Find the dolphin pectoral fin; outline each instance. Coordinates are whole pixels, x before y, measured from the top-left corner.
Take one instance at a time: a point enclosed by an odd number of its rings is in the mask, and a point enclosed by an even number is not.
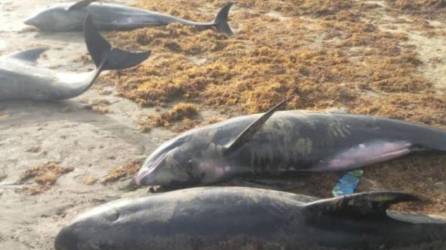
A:
[[[33,63],[35,63],[41,55],[43,53],[47,50],[49,49],[47,48],[35,48],[30,50],[22,51],[8,56],[11,58],[17,59]]]
[[[387,209],[392,205],[407,202],[419,202],[423,200],[417,196],[410,194],[398,192],[368,192],[366,193],[361,193],[322,200],[310,203],[305,206],[304,210],[307,215],[310,215],[309,218],[318,219],[317,217],[328,216],[332,216],[338,218],[345,218],[358,219],[387,217]]]
[[[231,36],[229,35],[233,35],[233,32],[231,28],[228,23],[228,18],[229,12],[234,3],[230,2],[228,3],[226,3],[219,11],[214,21],[214,26],[216,27],[217,31],[225,34]]]
[[[116,48],[112,48],[110,44],[98,31],[93,22],[91,15],[88,15],[85,21],[84,26],[84,31],[85,39],[87,46],[89,52],[91,56],[97,67],[99,67],[102,63],[102,70],[119,70],[135,66],[146,60],[150,55],[150,51],[135,53],[124,51],[120,49]]]
[[[92,3],[93,2],[98,1],[96,0],[83,0],[78,2],[77,2],[67,8],[68,11],[71,11],[81,9],[86,7]]]
[[[245,130],[240,133],[232,142],[225,146],[226,150],[225,148],[224,154],[229,154],[235,151],[240,148],[250,140],[252,139],[255,134],[259,131],[266,122],[274,113],[285,105],[291,98],[287,98],[278,104],[273,107],[248,126]]]
[[[321,162],[311,168],[302,170],[303,171],[313,172],[326,171],[342,171],[355,169],[370,165],[394,159],[408,154],[414,151],[413,148],[413,144],[405,141],[397,141],[393,142],[383,141],[376,141],[364,144],[360,144],[352,148],[348,149],[333,156],[327,160]]]

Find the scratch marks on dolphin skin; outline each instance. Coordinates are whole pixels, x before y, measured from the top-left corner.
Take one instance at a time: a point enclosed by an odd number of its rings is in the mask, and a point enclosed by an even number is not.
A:
[[[351,135],[350,129],[348,124],[342,123],[341,122],[337,120],[333,120],[333,122],[329,123],[328,126],[328,134],[333,138],[345,138]]]
[[[295,152],[302,156],[305,156],[311,154],[313,150],[313,143],[311,139],[309,138],[301,138],[299,139],[298,139],[295,145]]]

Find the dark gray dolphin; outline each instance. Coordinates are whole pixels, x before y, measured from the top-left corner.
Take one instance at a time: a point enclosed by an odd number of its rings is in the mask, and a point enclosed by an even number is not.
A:
[[[228,3],[221,8],[213,22],[205,23],[196,22],[152,11],[148,11],[136,8],[113,4],[97,4],[90,0],[86,0],[75,3],[61,4],[42,11],[27,19],[24,23],[36,27],[44,31],[58,32],[77,31],[82,29],[82,23],[88,12],[92,15],[94,22],[100,30],[129,30],[144,27],[166,25],[172,23],[177,23],[194,26],[200,29],[215,28],[220,32],[230,35],[234,34],[233,33],[228,23],[228,16],[232,3]]]
[[[60,231],[55,240],[56,250],[177,250],[205,250],[262,249],[298,250],[337,249],[373,250],[378,249],[409,249],[446,249],[446,221],[422,215],[407,215],[387,211],[390,205],[419,199],[409,194],[390,192],[363,193],[347,196],[310,202],[306,198],[290,193],[269,190],[237,187],[210,187],[186,189],[130,200],[116,201],[96,208],[80,216],[72,223]]]
[[[354,169],[400,157],[414,151],[429,150],[446,151],[446,132],[441,130],[417,124],[389,119],[358,115],[331,113],[317,113],[293,111],[274,112],[285,103],[281,103],[264,114],[243,116],[186,132],[162,145],[148,157],[135,178],[136,183],[140,185],[158,185],[170,188],[211,184],[227,180],[238,176],[260,178],[284,176],[305,172],[342,171]]]
[[[35,63],[39,56],[46,49],[34,49],[0,58],[0,101],[5,100],[15,100],[24,99],[42,101],[67,99],[78,96],[89,89],[103,70],[108,70],[123,69],[137,65],[148,58],[150,52],[136,53],[132,53],[113,48],[109,44],[97,31],[90,17],[85,21],[85,39],[89,52],[97,67],[94,72],[84,73],[77,73],[59,72],[37,67]]]

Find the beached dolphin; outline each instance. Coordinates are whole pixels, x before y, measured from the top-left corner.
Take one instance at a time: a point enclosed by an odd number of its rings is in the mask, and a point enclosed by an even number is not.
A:
[[[346,171],[389,160],[417,151],[427,150],[446,151],[446,131],[408,122],[368,116],[336,113],[324,113],[289,111],[275,112],[286,103],[282,102],[264,114],[249,115],[238,117],[183,133],[162,145],[149,156],[135,178],[136,184],[154,186],[159,185],[168,189],[217,183],[236,177],[247,177],[253,179],[288,176],[306,172]]]
[[[200,29],[214,28],[218,31],[232,36],[233,33],[228,23],[228,16],[232,3],[228,3],[221,8],[213,22],[205,23],[196,22],[156,12],[114,4],[97,4],[90,0],[85,0],[75,3],[61,4],[42,11],[27,19],[24,23],[36,27],[44,31],[58,32],[77,31],[82,29],[82,23],[89,12],[92,16],[94,22],[100,30],[128,30],[145,27],[167,25],[171,23],[178,23],[186,25],[190,25]]]
[[[103,70],[116,70],[123,69],[137,65],[148,58],[150,52],[134,53],[127,52],[116,48],[112,48],[108,42],[100,35],[94,26],[90,17],[85,21],[85,41],[90,54],[97,67],[94,72],[82,73],[75,73],[61,72],[38,67],[35,62],[45,50],[40,48],[26,51],[6,56],[0,58],[0,101],[9,100],[29,100],[44,101],[61,100],[75,97],[83,93],[89,89]]]
[[[363,250],[390,249],[438,249],[446,249],[446,220],[436,219],[423,215],[405,214],[388,211],[389,206],[398,203],[419,200],[414,195],[392,192],[359,193],[354,195],[308,202],[310,198],[290,193],[261,189],[234,187],[208,187],[206,188],[195,188],[169,192],[141,198],[116,201],[98,207],[81,215],[70,224],[61,230],[55,241],[55,250],[148,250],[224,250],[243,249],[290,250],[345,249]]]

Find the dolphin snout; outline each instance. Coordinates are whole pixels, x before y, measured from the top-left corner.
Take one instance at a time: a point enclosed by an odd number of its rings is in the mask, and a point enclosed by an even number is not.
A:
[[[143,167],[139,172],[135,175],[134,180],[137,186],[147,185],[151,185],[155,180],[155,172],[154,174],[155,168],[150,168],[148,169]]]
[[[156,176],[158,171],[157,169],[159,169],[161,164],[165,159],[168,155],[165,153],[157,157],[157,159],[153,160],[147,160],[137,174],[135,175],[134,180],[137,186],[146,185],[153,185],[156,180]]]
[[[27,25],[35,26],[37,25],[36,18],[34,17],[29,17],[31,18],[28,18],[23,22]]]
[[[78,240],[74,232],[73,232],[71,227],[64,227],[59,233],[56,238],[55,243],[55,249],[58,250],[78,250],[77,246],[78,244]]]

